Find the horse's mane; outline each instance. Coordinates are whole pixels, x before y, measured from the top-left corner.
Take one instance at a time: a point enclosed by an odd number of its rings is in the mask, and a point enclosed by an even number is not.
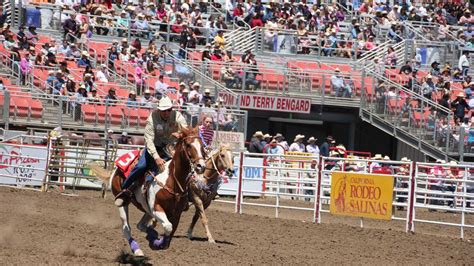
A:
[[[198,135],[198,128],[196,127],[187,126],[189,127],[185,127],[181,128],[181,139],[185,139],[183,138],[193,135]]]

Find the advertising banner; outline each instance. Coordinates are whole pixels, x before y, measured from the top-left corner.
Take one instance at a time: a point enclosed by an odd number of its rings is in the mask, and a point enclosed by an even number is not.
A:
[[[244,149],[244,143],[245,139],[244,137],[244,133],[240,132],[218,131],[216,131],[213,137],[213,141],[212,142],[216,147],[221,144],[225,144],[228,145],[229,149],[234,150],[239,150]]]
[[[30,186],[41,186],[44,178],[47,160],[47,148],[44,146],[23,146],[7,144],[0,144],[0,184],[16,185],[21,186],[27,185]]]
[[[331,188],[330,213],[338,215],[361,217],[377,219],[390,220],[392,215],[392,203],[394,179],[393,177],[385,175],[361,174],[349,172],[332,172]]]
[[[311,103],[310,99],[297,98],[285,97],[271,96],[250,94],[237,94],[237,96],[226,92],[222,92],[218,95],[224,100],[224,104],[228,106],[232,106],[237,107],[240,103],[240,108],[246,109],[261,110],[275,111],[280,112],[303,113],[310,113],[311,107]]]
[[[243,195],[246,196],[261,196],[263,181],[259,180],[247,180],[250,179],[260,179],[263,177],[263,173],[264,169],[262,168],[263,164],[263,158],[244,157],[243,170],[243,178],[242,191],[256,191],[252,193],[250,192],[244,192]],[[224,179],[222,184],[218,192],[220,196],[221,195],[231,195],[235,196],[238,188],[238,183],[240,159],[238,156],[234,160],[234,174],[233,178],[228,179]],[[226,190],[231,188],[233,191]]]

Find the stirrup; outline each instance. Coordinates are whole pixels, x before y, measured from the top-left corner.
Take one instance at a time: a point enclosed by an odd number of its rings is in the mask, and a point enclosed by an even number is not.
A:
[[[127,189],[124,189],[116,195],[115,200],[114,202],[117,207],[121,207],[122,206],[127,202],[129,201],[132,195],[131,191]]]

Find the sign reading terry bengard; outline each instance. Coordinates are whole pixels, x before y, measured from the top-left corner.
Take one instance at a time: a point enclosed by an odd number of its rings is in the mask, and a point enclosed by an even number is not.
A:
[[[224,92],[219,93],[219,95],[224,101],[224,104],[228,106],[237,106],[240,102],[240,107],[244,109],[265,110],[282,112],[301,113],[310,113],[311,107],[311,103],[310,99],[296,98],[284,97],[272,96],[249,94],[237,94],[237,96]]]
[[[393,186],[394,181],[393,177],[384,175],[363,174],[339,172],[332,172],[331,188],[330,213],[340,215],[371,218],[377,219],[390,220],[392,215],[392,208]]]

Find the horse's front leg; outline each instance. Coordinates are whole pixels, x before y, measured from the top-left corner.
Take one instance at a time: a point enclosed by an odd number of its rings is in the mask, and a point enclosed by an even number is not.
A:
[[[213,238],[209,229],[207,215],[206,217],[205,211],[205,207],[202,200],[200,198],[194,202],[196,208],[196,212],[200,214],[199,215],[201,219],[201,221],[206,231],[206,234],[208,238],[208,242],[211,243],[215,243],[215,241]]]
[[[153,213],[154,218],[161,224],[164,230],[164,234],[162,238],[158,239],[155,240],[151,243],[153,248],[158,249],[165,249],[169,247],[169,244],[171,240],[171,234],[173,230],[173,226],[171,222],[169,221],[167,216],[165,212],[161,206],[160,205],[156,205],[155,207],[155,211]]]
[[[194,204],[195,208],[195,213],[193,217],[190,225],[187,232],[187,236],[190,241],[193,237],[193,230],[196,223],[199,218],[199,212],[197,202],[201,202],[201,206],[202,206],[202,202],[198,195],[197,196],[194,192],[190,192],[192,193],[192,200]]]
[[[119,211],[120,217],[122,221],[122,229],[124,237],[125,237],[129,244],[134,256],[144,256],[143,252],[140,248],[138,244],[132,237],[131,233],[131,229],[129,225],[128,216],[128,205],[123,206],[119,207]]]

